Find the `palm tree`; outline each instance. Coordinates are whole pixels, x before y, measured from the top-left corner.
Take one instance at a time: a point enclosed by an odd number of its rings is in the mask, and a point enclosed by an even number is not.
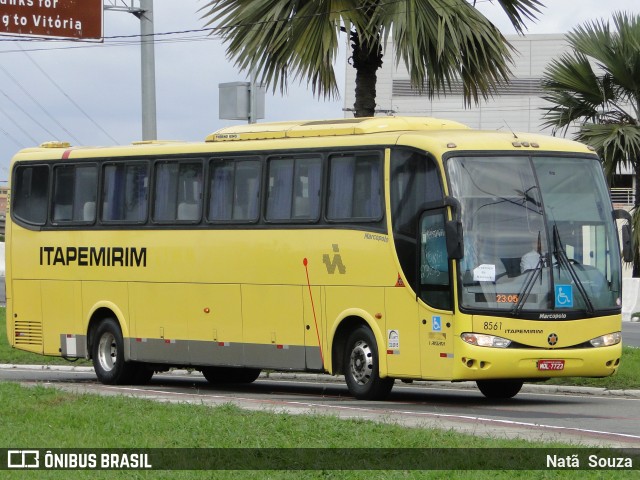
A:
[[[373,116],[376,103],[376,72],[382,66],[383,46],[387,38],[391,38],[395,46],[395,62],[404,62],[409,70],[413,87],[430,95],[450,89],[453,81],[462,80],[466,104],[486,98],[495,91],[498,85],[508,80],[511,57],[508,43],[496,27],[475,8],[475,1],[452,0],[211,0],[201,10],[209,25],[214,25],[227,44],[227,54],[241,70],[259,72],[262,83],[285,92],[290,78],[307,81],[315,95],[330,98],[338,95],[334,66],[341,32],[348,33],[352,52],[350,62],[356,70],[355,116]],[[534,20],[542,4],[540,0],[496,0],[518,32],[522,32],[527,20]]]
[[[622,165],[632,167],[635,176],[634,233],[634,258],[633,277],[640,277],[640,258],[638,250],[640,243],[640,65],[640,15],[618,12],[613,14],[613,28],[606,20],[597,20],[578,27],[566,36],[572,51],[551,62],[543,75],[542,86],[546,93],[542,97],[553,104],[545,112],[546,125],[565,132],[570,126],[579,126],[574,138],[594,147],[600,156],[609,180]]]

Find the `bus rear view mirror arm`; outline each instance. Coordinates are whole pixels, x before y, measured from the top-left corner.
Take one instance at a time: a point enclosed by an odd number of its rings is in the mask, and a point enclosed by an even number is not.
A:
[[[446,196],[440,200],[429,202],[422,204],[419,211],[423,213],[426,211],[434,210],[446,207],[450,207],[452,211],[452,218],[460,222],[461,207],[461,203],[454,197],[450,196]]]

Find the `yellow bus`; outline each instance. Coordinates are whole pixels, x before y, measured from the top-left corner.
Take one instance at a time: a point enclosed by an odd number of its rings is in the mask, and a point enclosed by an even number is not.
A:
[[[12,160],[10,212],[6,235],[7,330],[12,347],[45,355],[92,359],[98,380],[107,384],[145,383],[156,373],[179,365],[199,369],[210,383],[253,382],[263,370],[321,372],[344,376],[350,393],[361,399],[382,399],[389,393],[395,380],[476,381],[481,392],[492,399],[516,396],[523,383],[561,376],[605,377],[616,373],[621,355],[621,259],[615,216],[598,158],[591,149],[575,142],[537,135],[474,130],[452,121],[414,117],[370,118],[269,123],[222,128],[199,143],[150,141],[115,147],[82,148],[56,141],[20,151]]]

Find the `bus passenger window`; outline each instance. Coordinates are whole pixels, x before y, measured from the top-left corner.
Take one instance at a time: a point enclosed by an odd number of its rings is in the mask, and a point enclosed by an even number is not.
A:
[[[365,220],[379,220],[382,215],[382,196],[381,185],[382,165],[380,157],[374,154],[360,154],[356,155],[334,156],[330,159],[330,181],[327,216],[330,220],[345,221],[354,219]]]
[[[198,162],[165,162],[157,165],[155,175],[154,213],[153,215],[154,221],[161,222],[184,221],[199,221],[201,216],[202,194],[203,185],[202,174],[202,164]]]
[[[319,218],[320,208],[321,162],[320,158],[298,158],[294,159],[274,159],[269,161],[268,194],[266,219],[272,221],[302,220],[313,221]]]
[[[103,189],[103,200],[102,221],[138,222],[145,222],[147,215],[147,204],[149,181],[147,163],[135,163],[131,164],[107,164],[104,170]]]
[[[292,188],[294,163],[294,159],[279,159],[269,161],[268,194],[266,216],[267,220],[287,220],[291,218]]]
[[[301,219],[318,220],[320,213],[320,203],[322,172],[321,159],[296,159],[294,179],[293,196],[294,194],[293,213],[293,219]]]
[[[210,186],[208,220],[216,222],[252,222],[257,220],[259,215],[259,204],[261,165],[258,160],[246,159],[229,160],[225,159],[215,159],[211,162],[209,182]]]
[[[95,218],[95,206],[97,191],[97,165],[63,165],[54,168],[52,219],[53,223],[66,222],[93,222]]]
[[[53,211],[52,218],[53,222],[66,221],[72,221],[72,200],[74,180],[74,166],[62,166],[54,169]]]
[[[45,223],[47,218],[47,207],[49,176],[49,167],[42,165],[41,166],[17,167],[15,171],[15,178],[12,197],[12,209],[14,216],[30,224],[41,225]]]

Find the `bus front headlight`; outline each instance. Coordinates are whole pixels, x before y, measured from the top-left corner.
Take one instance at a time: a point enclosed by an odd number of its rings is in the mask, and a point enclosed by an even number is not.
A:
[[[614,332],[609,334],[603,335],[590,340],[590,342],[593,347],[597,347],[610,346],[615,345],[621,342],[621,332]]]
[[[467,343],[471,345],[479,346],[483,347],[506,348],[510,345],[511,341],[507,339],[500,337],[491,335],[471,333],[461,333],[461,339]]]

